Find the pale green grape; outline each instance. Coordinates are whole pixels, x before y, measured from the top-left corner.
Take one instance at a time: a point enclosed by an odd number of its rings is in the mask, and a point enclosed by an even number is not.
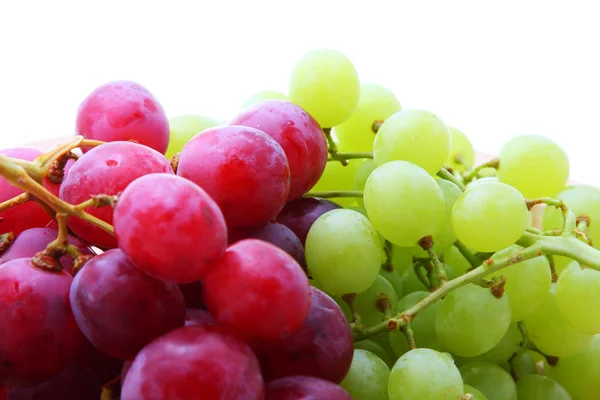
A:
[[[517,400],[517,391],[515,383],[510,374],[497,365],[486,362],[474,362],[461,366],[459,370],[462,376],[464,383],[469,385],[477,389],[486,396],[488,400]]]
[[[355,349],[350,369],[340,385],[343,388],[351,395],[354,400],[388,400],[387,386],[390,373],[390,368],[378,357],[374,354],[364,350],[359,349]]]
[[[516,362],[515,369],[516,376],[521,377],[533,374],[539,374],[540,372],[537,367],[536,363],[544,358],[538,353],[534,352],[528,349]],[[509,362],[504,362],[499,364],[503,369],[509,373],[513,372]]]
[[[538,135],[521,135],[510,140],[502,147],[499,153],[500,165],[498,172],[499,180],[516,188],[527,198],[532,199],[543,197],[553,197],[566,185],[569,175],[569,163],[568,156],[558,144],[548,138]]]
[[[558,307],[565,318],[576,330],[589,334],[596,334],[600,333],[600,272],[592,269],[582,268],[578,262],[573,261],[561,275],[556,285],[556,299]]]
[[[340,125],[350,117],[358,103],[360,92],[360,85],[358,75],[352,62],[343,54],[337,51],[329,49],[316,49],[306,54],[296,65],[291,74],[289,85],[289,95],[292,101],[307,111],[324,128],[329,128]]]
[[[561,358],[555,367],[545,366],[545,374],[556,381],[570,393],[573,399],[578,400],[598,400],[600,396],[600,335],[595,335],[591,340],[587,347],[580,352],[570,357]]]
[[[517,324],[511,324],[506,333],[498,344],[488,351],[475,357],[467,357],[455,356],[456,364],[460,366],[471,362],[480,361],[496,364],[501,364],[508,361],[511,356],[518,350],[523,339]]]
[[[565,269],[566,269],[573,260],[570,258],[563,256],[555,255],[554,257],[553,255],[555,266],[555,270],[556,274],[560,277]]]
[[[387,280],[391,284],[395,291],[397,298],[401,298],[403,294],[403,288],[402,277],[399,272],[395,269],[388,271],[381,267],[379,274]]]
[[[378,308],[378,299],[383,295],[387,296],[391,304],[391,312],[395,314],[398,304],[398,298],[395,290],[391,284],[381,275],[377,275],[376,279],[372,285],[365,291],[355,296],[354,304],[361,318],[363,324],[367,326],[372,326],[381,322],[384,318],[383,311]],[[335,301],[339,304],[350,322],[352,318],[349,306],[340,297],[335,297]]]
[[[449,155],[445,163],[445,164],[462,173],[473,167],[475,160],[475,151],[473,145],[465,134],[461,131],[454,127],[448,126],[451,137],[451,145]]]
[[[488,276],[488,278],[504,276],[506,279],[505,292],[508,293],[511,307],[511,316],[512,322],[517,322],[522,320],[533,313],[547,297],[549,293],[552,279],[549,262],[546,257],[542,255],[510,266],[494,273]],[[523,249],[514,244],[507,251],[506,256],[514,254]]]
[[[417,276],[413,268],[411,267],[404,272],[402,276],[402,290],[404,297],[412,293],[422,291],[428,290],[429,288],[425,286]]]
[[[435,235],[445,212],[445,204],[442,192],[434,179],[424,169],[405,161],[392,161],[377,167],[371,174],[366,183],[364,193],[365,208],[374,227],[381,235],[391,242],[399,246],[410,247],[416,245],[419,240],[428,235]]]
[[[420,110],[402,110],[389,117],[382,125],[377,133],[373,147],[374,161],[379,165],[395,160],[401,160],[411,162],[425,169],[429,174],[434,175],[442,168],[450,152],[451,138],[448,128],[441,119],[431,112]]]
[[[485,353],[500,343],[509,328],[511,316],[510,303],[506,294],[499,299],[492,294],[490,289],[481,287],[474,284],[468,284],[449,293],[442,301],[436,317],[436,329],[438,336],[452,353],[465,357],[473,357]]]
[[[378,357],[385,362],[390,369],[396,361],[397,357],[386,350],[384,346],[377,342],[371,339],[367,339],[354,344],[354,349],[360,349],[368,351],[374,354]]]
[[[582,350],[587,346],[592,336],[578,331],[570,325],[568,321],[561,312],[557,304],[555,283],[553,284],[549,294],[541,305],[537,308],[535,312],[528,317],[523,321],[528,331],[529,336],[532,341],[543,353],[554,356],[561,357],[568,357]]]
[[[165,156],[170,159],[173,155],[181,151],[186,143],[197,134],[209,128],[221,125],[219,121],[211,118],[199,115],[184,115],[172,118],[169,122],[170,137],[168,147]]]
[[[445,265],[450,265],[453,269],[457,276],[463,275],[467,270],[471,268],[471,265],[468,260],[464,257],[460,251],[456,246],[452,245],[443,253],[443,257]]]
[[[498,182],[490,182],[485,184],[475,185],[463,193],[455,203],[452,213],[452,225],[457,238],[466,246],[476,251],[483,252],[495,252],[514,244],[524,233],[529,223],[529,213],[523,196],[515,189],[508,185]]]
[[[467,189],[480,184],[494,182],[499,182],[499,181],[497,177],[483,177],[472,181],[466,185]]]
[[[408,268],[412,268],[413,260],[410,248],[403,247],[395,245],[392,245],[392,264],[395,271],[397,271],[401,276]]]
[[[401,109],[401,105],[392,91],[380,85],[372,83],[365,83],[360,86],[360,96],[356,107],[350,117],[343,123],[335,127],[335,131],[340,143],[339,150],[345,152],[369,152],[373,151],[373,144],[376,135],[373,129],[374,122],[379,121],[383,121]]]
[[[263,101],[272,100],[279,100],[290,101],[289,97],[284,94],[280,92],[271,90],[263,91],[254,94],[243,104],[242,109],[252,106]]]
[[[313,192],[335,191],[342,190],[354,190],[354,177],[363,160],[356,159],[349,161],[348,165],[344,166],[339,162],[331,161],[327,163],[323,173],[315,186],[310,190]],[[343,197],[332,199],[338,204],[345,207],[357,206],[358,202],[358,198]]]
[[[368,289],[376,280],[380,268],[382,251],[381,242],[379,236],[367,218],[355,211],[344,209],[336,209],[325,213],[318,218],[311,227],[306,238],[305,251],[307,265],[313,277],[322,285],[326,292],[335,295],[340,295],[348,293],[361,293]]]
[[[570,394],[558,383],[547,376],[539,375],[529,375],[519,379],[516,386],[518,398],[520,400],[571,400]]]
[[[377,166],[372,159],[366,159],[356,172],[354,179],[354,190],[364,190],[366,182],[371,174]],[[359,198],[357,203],[361,206],[364,206],[364,202],[363,198]]]
[[[469,394],[473,395],[473,396],[471,400],[488,400],[486,396],[477,389],[469,385],[464,384],[464,390],[465,394]]]
[[[391,371],[388,384],[389,400],[418,400],[458,399],[464,394],[463,383],[459,372],[450,357],[431,349],[420,348],[408,352],[398,359]]]
[[[416,315],[412,323],[412,328],[416,346],[420,348],[427,348],[443,352],[448,350],[440,340],[437,335],[436,328],[436,316],[441,302],[435,302],[423,311]],[[408,351],[408,344],[404,335],[398,331],[389,332],[389,339],[395,354],[399,356]],[[398,311],[403,311],[408,309],[427,297],[431,293],[420,291],[411,293],[400,300],[398,304]]]
[[[451,224],[451,216],[453,207],[457,199],[462,195],[462,191],[458,186],[451,182],[443,179],[435,179],[442,192],[445,204],[445,216],[441,221],[441,223],[437,230],[437,233],[433,237],[434,246],[433,249],[437,254],[443,254],[457,239]],[[418,246],[414,246],[412,251],[413,256],[423,258],[428,257],[427,252]]]
[[[590,222],[586,233],[593,241],[594,248],[600,248],[600,189],[589,185],[572,185],[566,187],[553,197],[563,201],[569,210],[574,213],[575,217],[588,217]],[[545,230],[558,229],[562,229],[563,225],[563,218],[561,212],[554,207],[546,207],[543,218],[543,225]]]

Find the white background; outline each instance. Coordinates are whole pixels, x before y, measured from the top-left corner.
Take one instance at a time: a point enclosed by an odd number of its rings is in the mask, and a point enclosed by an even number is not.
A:
[[[197,113],[228,120],[252,93],[269,88],[286,92],[288,75],[296,61],[309,49],[328,46],[342,51],[353,60],[363,82],[383,83],[396,93],[404,108],[425,108],[438,114],[443,120],[468,134],[478,149],[495,153],[508,138],[525,133],[543,134],[559,142],[571,157],[573,179],[600,185],[597,138],[600,132],[600,14],[593,1],[352,1],[314,0],[186,1],[34,1],[0,0],[0,147],[7,147],[51,137],[73,134],[76,109],[85,96],[96,87],[110,80],[127,79],[138,81],[156,95],[170,117],[185,113]]]

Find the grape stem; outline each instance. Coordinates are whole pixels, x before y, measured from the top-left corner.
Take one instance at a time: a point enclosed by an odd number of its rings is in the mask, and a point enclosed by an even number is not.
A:
[[[0,212],[2,212],[12,207],[23,204],[31,200],[31,195],[26,192],[0,203]]]
[[[352,318],[352,329],[355,330],[362,331],[367,328],[362,323],[362,319],[355,305],[356,293],[350,293],[341,296],[342,300],[347,304],[350,310]]]
[[[417,259],[413,265],[413,269],[415,273],[415,274],[420,281],[429,290],[432,286],[431,282],[430,282],[426,273],[426,268],[424,264],[425,262],[429,263],[429,260],[423,259]]]
[[[394,267],[392,262],[393,254],[393,246],[391,242],[387,240],[385,240],[384,248],[384,252],[386,257],[385,261],[382,263],[381,268],[387,272],[392,272],[394,271]]]
[[[556,271],[556,266],[555,262],[554,257],[553,255],[546,255],[547,260],[548,260],[551,273],[551,278],[553,283],[556,283],[558,280],[558,275]]]
[[[16,238],[13,232],[12,231],[0,235],[0,255],[1,255],[11,246],[15,239]]]
[[[332,198],[347,197],[354,197],[359,198],[363,197],[363,191],[353,190],[341,190],[337,191],[313,192],[308,192],[302,197]]]
[[[478,260],[474,253],[469,249],[461,242],[457,240],[454,244],[455,246],[472,267],[477,267],[481,262],[482,261]]]
[[[433,241],[432,236],[429,235],[421,239],[418,244],[427,252],[431,263],[431,268],[428,268],[428,279],[432,286],[430,288],[431,291],[435,290],[444,285],[448,280],[444,265],[440,260],[433,248]]]
[[[463,180],[465,184],[467,184],[477,177],[482,170],[486,168],[491,168],[498,169],[500,165],[500,161],[498,157],[488,161],[482,164],[475,167],[471,170],[463,174]]]
[[[337,146],[331,134],[331,128],[323,128],[323,131],[327,142],[328,152],[331,156],[335,156],[336,155],[338,151]]]
[[[518,381],[519,377],[517,373],[517,367],[519,362],[522,357],[530,347],[530,340],[527,329],[522,321],[517,323],[519,329],[523,339],[521,342],[519,347],[515,353],[510,357],[509,362],[510,367],[512,376],[516,383]]]
[[[350,159],[373,159],[373,152],[359,152],[339,153],[331,154],[327,161],[338,161],[342,163],[342,165],[347,166]]]
[[[407,342],[408,346],[408,350],[414,350],[416,347],[415,339],[414,338],[414,334],[410,323],[407,323],[406,325],[400,328],[400,331],[405,335]]]
[[[463,192],[466,190],[466,187],[461,180],[444,168],[442,168],[437,172],[437,176],[441,178],[449,181],[453,183],[459,187]]]

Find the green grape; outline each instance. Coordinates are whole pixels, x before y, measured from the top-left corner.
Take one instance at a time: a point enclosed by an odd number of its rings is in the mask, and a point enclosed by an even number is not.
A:
[[[435,180],[424,169],[405,161],[392,161],[378,167],[372,172],[365,185],[364,194],[365,208],[374,227],[381,235],[391,242],[399,246],[410,247],[416,245],[419,240],[428,235],[435,235],[445,212],[445,204],[442,192]]]
[[[530,350],[527,350],[520,358],[516,360],[514,371],[516,375],[520,378],[533,374],[539,374],[540,372],[536,364],[539,359],[544,357],[537,353]],[[509,373],[513,372],[510,364],[507,361],[499,364],[503,369]]]
[[[437,254],[443,254],[457,239],[454,233],[451,223],[451,216],[453,207],[457,199],[462,195],[462,191],[458,186],[451,182],[443,179],[435,179],[442,192],[445,204],[445,216],[441,221],[441,225],[438,227],[437,232],[433,237],[434,246],[433,249]],[[418,246],[414,246],[412,251],[413,256],[423,258],[428,257],[428,253]]]
[[[391,312],[395,314],[398,304],[398,298],[395,290],[391,284],[381,275],[377,275],[373,284],[367,290],[355,296],[354,305],[360,316],[362,323],[368,326],[373,326],[383,321],[384,317],[383,311],[378,308],[378,300],[383,295],[389,299],[391,307]],[[339,304],[349,321],[353,320],[349,306],[340,297],[334,297],[335,301]]]
[[[434,114],[424,110],[402,110],[389,117],[381,126],[375,138],[373,153],[375,161],[378,165],[395,160],[402,160],[416,164],[432,175],[436,174],[443,166],[450,152],[451,136],[448,128],[441,119]]]
[[[468,183],[466,187],[468,189],[474,186],[485,183],[495,182],[499,182],[498,178],[496,177],[481,177],[483,178],[478,178]]]
[[[569,175],[569,163],[568,156],[558,144],[548,138],[537,135],[521,135],[510,140],[502,147],[499,153],[500,165],[498,172],[499,180],[516,188],[527,198],[532,199],[544,197],[553,197],[566,185]]]
[[[451,137],[451,145],[449,154],[445,164],[461,173],[463,173],[474,166],[475,158],[475,151],[473,145],[465,134],[461,131],[454,127],[448,126]]]
[[[345,377],[340,384],[352,397],[355,400],[388,400],[387,386],[390,370],[386,363],[374,354],[364,350],[359,349],[355,349],[350,369]]]
[[[598,400],[600,396],[600,335],[595,335],[591,340],[587,347],[580,352],[570,357],[561,358],[555,367],[545,367],[544,371],[547,376],[556,381],[570,393],[573,399],[580,400]]]
[[[360,96],[356,107],[350,117],[343,123],[335,127],[336,134],[340,142],[339,150],[345,152],[369,152],[373,151],[373,144],[376,135],[373,126],[374,122],[379,121],[384,121],[396,112],[401,110],[401,105],[392,91],[380,85],[371,83],[365,83],[360,86]]]
[[[395,245],[392,245],[392,265],[395,271],[401,276],[407,269],[412,268],[413,264],[413,259],[410,248],[403,247]]]
[[[402,276],[402,292],[404,296],[406,296],[412,293],[422,291],[428,290],[429,288],[425,286],[417,276],[413,268],[411,267],[404,272]]]
[[[577,261],[573,261],[561,275],[556,285],[556,300],[558,307],[562,314],[572,327],[584,333],[593,335],[600,333],[600,272],[595,270],[582,268]]]
[[[510,374],[497,365],[486,362],[474,362],[461,366],[459,370],[465,384],[469,385],[477,389],[486,396],[488,400],[517,400],[517,391],[515,383]]]
[[[358,103],[360,92],[360,85],[358,75],[352,62],[343,54],[337,51],[329,49],[318,49],[309,52],[301,59],[292,71],[289,84],[289,94],[292,101],[307,111],[324,128],[329,128],[340,125],[350,117]]]
[[[458,399],[464,394],[463,383],[459,372],[450,357],[431,349],[419,348],[408,352],[398,359],[391,371],[388,383],[389,400],[416,400]]]
[[[401,298],[403,293],[403,288],[402,277],[399,272],[395,269],[388,271],[381,267],[379,274],[387,280],[393,287],[396,294],[397,298]]]
[[[591,340],[592,336],[578,331],[570,325],[568,321],[558,307],[556,296],[556,284],[552,284],[549,294],[541,305],[537,308],[535,312],[528,317],[523,321],[528,331],[529,336],[532,341],[543,353],[554,356],[561,357],[568,357],[580,351],[586,347]]]
[[[313,223],[306,238],[305,253],[307,265],[313,277],[322,285],[326,292],[335,295],[342,295],[348,293],[361,293],[368,289],[376,280],[380,268],[382,251],[381,242],[379,236],[367,218],[355,211],[344,209],[337,209],[326,212]]]
[[[506,277],[505,292],[509,294],[509,298],[511,307],[511,318],[512,322],[517,322],[522,320],[533,313],[542,303],[549,294],[552,278],[549,263],[546,257],[542,255],[510,266],[494,273],[488,276],[489,279],[502,276]],[[507,256],[516,253],[522,249],[520,246],[514,245],[507,249]]]
[[[485,353],[500,343],[509,328],[511,316],[510,303],[506,294],[499,299],[492,294],[490,289],[481,287],[474,284],[468,284],[450,292],[442,301],[436,319],[436,329],[438,336],[452,353],[465,357],[473,357]]]
[[[377,342],[371,339],[367,339],[354,344],[354,349],[360,349],[368,351],[374,354],[378,357],[385,362],[388,367],[391,368],[395,362],[397,358],[392,354],[386,350],[384,346]]]
[[[197,134],[209,128],[221,125],[219,121],[211,118],[199,115],[184,115],[172,118],[169,122],[170,136],[168,147],[165,156],[169,159],[175,154],[181,151],[186,143]]]
[[[474,357],[467,357],[455,356],[456,364],[460,366],[468,363],[478,361],[487,362],[495,364],[501,364],[508,361],[511,356],[518,350],[523,339],[517,324],[511,324],[499,343],[487,352]]]
[[[334,161],[327,162],[325,169],[318,182],[311,190],[313,192],[335,191],[342,190],[354,190],[354,177],[362,161],[357,159],[349,161],[348,165],[344,166],[340,162]],[[334,198],[333,200],[338,204],[344,207],[356,206],[358,203],[358,199],[349,197]]]
[[[376,166],[375,162],[371,159],[366,159],[362,164],[357,170],[354,179],[354,189],[363,191],[367,180],[373,171],[375,170]],[[362,207],[364,207],[364,201],[362,198],[358,198],[358,204]]]
[[[443,257],[445,265],[450,265],[453,269],[457,276],[461,276],[465,273],[472,267],[468,260],[464,257],[460,251],[456,246],[452,245],[443,253]]]
[[[280,92],[271,90],[263,91],[254,94],[243,104],[242,109],[244,109],[250,106],[254,105],[263,101],[272,100],[281,100],[290,101],[289,97],[284,94]]]
[[[472,396],[471,400],[488,400],[486,396],[477,389],[469,385],[464,384],[464,390],[465,394],[471,394]]]
[[[420,348],[428,348],[442,352],[447,351],[447,347],[441,342],[437,335],[436,328],[436,318],[440,304],[440,302],[435,302],[424,310],[415,316],[411,325],[416,345]],[[396,355],[400,356],[408,351],[408,344],[404,334],[398,331],[389,332],[389,338],[393,350]],[[398,311],[403,311],[408,309],[427,297],[431,293],[422,291],[418,291],[409,294],[400,300],[398,304]]]
[[[529,224],[529,215],[525,200],[517,190],[505,184],[498,182],[490,182],[485,184],[475,185],[463,193],[455,203],[452,213],[452,225],[457,238],[466,246],[478,252],[495,252],[514,244],[523,234]]]
[[[576,218],[585,217],[589,218],[589,225],[586,233],[593,241],[594,247],[600,249],[600,189],[589,185],[572,185],[566,187],[555,196],[556,199],[562,200],[570,211],[573,212]],[[554,207],[546,207],[543,216],[543,226],[545,230],[558,229],[562,229],[563,225],[563,218],[560,210]]]
[[[554,255],[553,257],[555,265],[555,271],[558,277],[560,277],[565,269],[569,266],[570,263],[574,261],[570,258],[564,256]]]
[[[547,376],[539,375],[528,375],[518,380],[516,387],[517,387],[518,400],[571,400],[570,394],[558,383]]]

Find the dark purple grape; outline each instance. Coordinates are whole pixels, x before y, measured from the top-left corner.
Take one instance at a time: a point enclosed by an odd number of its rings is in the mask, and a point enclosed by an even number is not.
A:
[[[303,246],[305,245],[306,237],[310,228],[317,218],[326,212],[335,209],[342,208],[337,204],[328,200],[313,198],[301,198],[287,203],[283,209],[276,218],[276,222],[280,223],[286,226],[296,234]]]
[[[352,397],[341,387],[329,381],[323,379],[307,376],[289,376],[272,381],[266,385],[266,400],[315,400],[319,399],[336,400],[352,400]]]
[[[306,263],[304,253],[304,248],[302,244],[295,233],[286,226],[279,223],[269,223],[262,227],[250,230],[244,233],[242,239],[240,236],[239,240],[251,238],[258,239],[268,242],[280,248],[293,257],[301,266],[305,267]]]

